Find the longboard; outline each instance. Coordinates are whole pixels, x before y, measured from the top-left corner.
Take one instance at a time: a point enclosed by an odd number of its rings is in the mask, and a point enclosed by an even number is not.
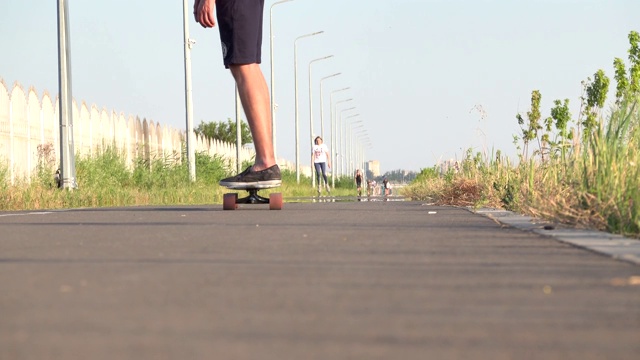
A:
[[[257,191],[267,188],[272,188],[270,187],[262,187],[258,188],[253,186],[242,187],[234,186],[227,188],[235,190],[244,190],[248,192],[248,196],[240,198],[238,197],[238,193],[225,193],[223,196],[223,210],[236,210],[239,204],[269,204],[269,210],[281,210],[283,206],[283,198],[281,193],[271,193],[268,198],[259,195]],[[271,187],[277,187],[276,185]]]

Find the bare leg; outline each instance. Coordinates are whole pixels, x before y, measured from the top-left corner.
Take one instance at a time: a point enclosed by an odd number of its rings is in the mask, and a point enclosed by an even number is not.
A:
[[[268,88],[259,64],[247,64],[243,65],[231,65],[230,70],[236,82],[243,107],[253,138],[256,154],[255,163],[253,169],[258,172],[276,164],[273,147],[272,130],[272,125],[269,94]]]

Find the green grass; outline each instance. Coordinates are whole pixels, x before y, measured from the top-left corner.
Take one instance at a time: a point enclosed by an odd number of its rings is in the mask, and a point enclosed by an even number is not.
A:
[[[640,238],[640,106],[637,100],[624,102],[612,110],[608,117],[601,119],[597,127],[580,141],[575,141],[562,151],[553,148],[543,157],[522,158],[517,165],[496,153],[485,157],[478,153],[474,158],[469,151],[459,171],[441,175],[434,169],[425,169],[412,184],[403,190],[403,194],[415,199],[428,200],[438,204],[479,207],[498,207],[563,223],[604,230],[609,232]]]
[[[187,165],[178,163],[174,157],[157,158],[152,160],[136,159],[132,167],[127,167],[124,155],[111,148],[93,156],[80,157],[76,158],[76,173],[78,188],[71,190],[63,190],[54,185],[54,171],[43,160],[30,181],[19,179],[10,185],[6,163],[0,164],[0,206],[0,210],[36,210],[70,208],[157,205],[178,205],[221,204],[223,194],[230,191],[218,185],[219,180],[235,173],[232,162],[221,157],[196,154],[196,182],[190,182]],[[264,191],[264,195],[274,191],[282,192],[284,197],[309,197],[317,195],[316,190],[311,187],[311,179],[302,175],[298,185],[295,172],[284,170],[283,175],[283,183],[281,187]],[[352,179],[344,179],[336,183],[336,188],[331,194],[341,196],[356,194]],[[243,163],[243,168],[249,165]]]

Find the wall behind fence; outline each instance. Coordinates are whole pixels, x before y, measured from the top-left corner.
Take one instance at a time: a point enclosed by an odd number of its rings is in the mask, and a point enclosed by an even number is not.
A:
[[[54,100],[46,90],[40,98],[33,86],[26,91],[16,82],[10,92],[2,79],[0,79],[0,161],[7,162],[12,184],[18,179],[29,179],[37,168],[39,160],[52,167],[52,172],[59,166],[60,140],[58,105],[57,96]],[[135,159],[142,157],[147,160],[162,158],[182,162],[182,148],[186,132],[133,116],[102,108],[82,102],[79,107],[74,99],[72,108],[73,118],[73,137],[76,156],[89,156],[102,151],[108,147],[114,147],[126,156],[127,165],[131,166]],[[209,139],[196,135],[195,151],[211,155],[219,155],[236,163],[236,145]],[[254,155],[254,150],[243,148],[240,156],[242,161],[250,160]]]

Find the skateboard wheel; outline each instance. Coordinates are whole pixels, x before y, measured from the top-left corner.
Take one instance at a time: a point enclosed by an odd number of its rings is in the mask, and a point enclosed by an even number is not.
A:
[[[271,193],[269,196],[269,206],[270,210],[281,210],[283,205],[283,201],[282,194],[280,193]]]
[[[237,200],[238,196],[237,193],[225,193],[223,197],[223,210],[235,210],[237,207]]]

